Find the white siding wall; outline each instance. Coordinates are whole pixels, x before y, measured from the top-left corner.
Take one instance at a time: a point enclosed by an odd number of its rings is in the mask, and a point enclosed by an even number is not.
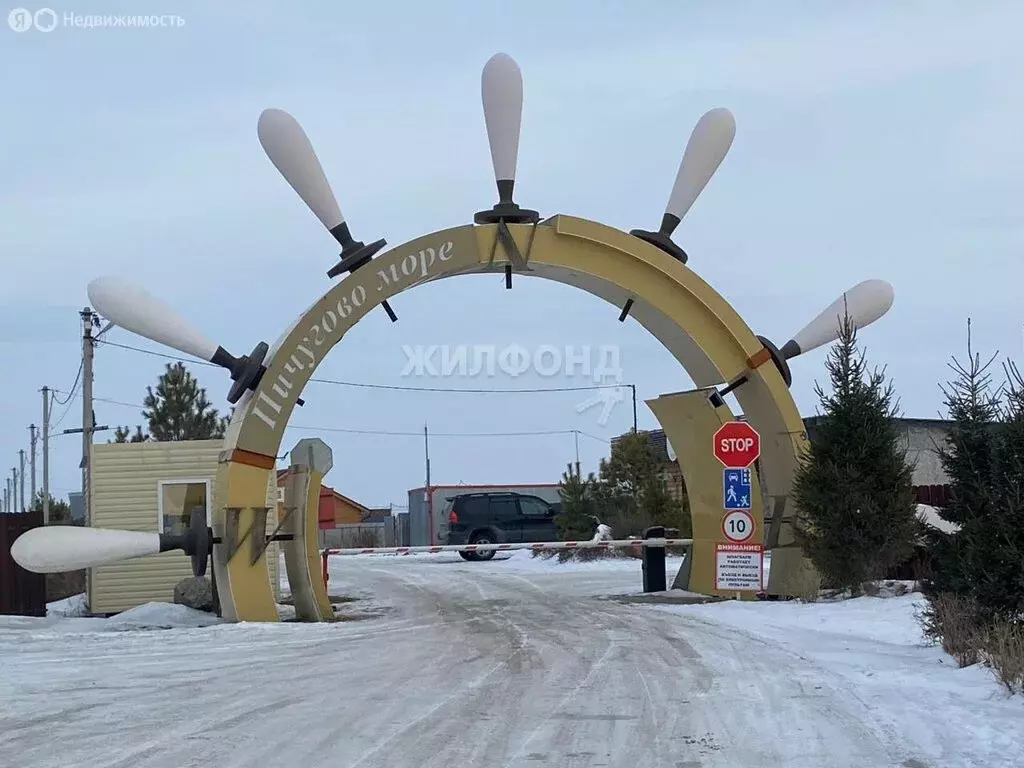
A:
[[[92,526],[158,532],[159,486],[161,480],[209,480],[212,495],[222,444],[220,439],[169,443],[99,444],[94,446],[91,496]],[[92,569],[89,580],[89,605],[92,613],[103,614],[119,612],[151,601],[171,602],[175,583],[191,575],[190,559],[181,552],[168,552]],[[275,543],[268,551],[272,585],[278,582],[278,548]],[[268,531],[276,527],[276,504],[270,503],[272,514],[268,516]],[[221,502],[215,497],[209,501],[211,511]],[[268,498],[273,498],[273,479],[268,485]]]

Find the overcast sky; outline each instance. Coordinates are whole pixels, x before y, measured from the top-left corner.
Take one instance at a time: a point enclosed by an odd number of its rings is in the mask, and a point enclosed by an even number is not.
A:
[[[472,213],[493,203],[494,191],[479,94],[480,67],[497,50],[512,54],[522,67],[526,94],[516,196],[545,215],[568,212],[624,228],[657,228],[688,133],[701,113],[720,105],[733,110],[738,125],[734,148],[676,235],[694,269],[735,305],[753,329],[781,344],[841,292],[865,278],[886,278],[896,289],[893,311],[860,335],[871,362],[888,367],[909,417],[937,417],[950,353],[963,354],[966,317],[973,317],[976,348],[1023,357],[1024,206],[1024,5],[1017,0],[874,2],[551,1],[390,3],[286,2],[88,2],[53,7],[58,15],[177,14],[183,27],[86,29],[60,25],[51,32],[0,30],[0,84],[7,95],[0,163],[0,469],[9,473],[41,413],[41,386],[70,391],[80,362],[78,315],[90,278],[111,273],[139,281],[236,355],[275,339],[327,286],[337,247],[265,158],[256,136],[256,118],[268,106],[295,114],[313,141],[357,238],[398,244],[427,232],[471,221]],[[366,505],[406,504],[406,491],[424,482],[422,427],[428,422],[434,483],[555,482],[575,453],[574,429],[585,469],[595,469],[611,438],[632,426],[631,408],[624,402],[601,425],[598,408],[576,412],[586,393],[459,395],[312,384],[286,436],[285,451],[301,438],[318,434],[334,448],[334,466],[327,482]],[[561,285],[520,278],[511,292],[496,275],[447,280],[396,297],[397,325],[376,309],[330,354],[315,376],[358,383],[453,388],[571,387],[593,383],[586,375],[404,376],[404,345],[546,345],[620,349],[624,381],[638,388],[640,428],[656,425],[643,400],[691,385],[669,354],[635,322],[617,323],[617,309]],[[167,362],[154,356],[102,345],[96,354],[96,413],[99,424],[140,424],[138,404]],[[80,437],[56,435],[51,442],[51,485],[59,497],[79,486]],[[792,362],[795,398],[804,416],[815,412],[814,382],[823,378],[824,349]],[[222,370],[192,367],[221,409],[229,380]],[[55,432],[82,423],[78,398],[54,411]],[[109,341],[165,352],[170,350],[116,329]],[[563,433],[471,438],[459,434],[545,431]]]

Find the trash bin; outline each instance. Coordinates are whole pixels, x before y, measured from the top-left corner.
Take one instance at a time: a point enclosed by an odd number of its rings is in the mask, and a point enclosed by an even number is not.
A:
[[[643,593],[667,591],[666,577],[666,550],[664,546],[657,547],[645,546],[643,550],[642,560],[643,588]],[[661,526],[653,526],[644,531],[644,539],[665,538],[665,528]]]

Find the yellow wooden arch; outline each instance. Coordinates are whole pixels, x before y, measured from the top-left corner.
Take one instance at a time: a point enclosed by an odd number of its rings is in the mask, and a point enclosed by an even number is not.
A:
[[[699,462],[683,462],[684,456],[711,455],[710,425],[729,419],[727,406],[714,407],[706,397],[714,386],[746,372],[747,382],[734,391],[745,416],[761,435],[760,479],[772,511],[772,529],[764,535],[758,498],[756,543],[764,541],[774,549],[769,592],[790,595],[808,567],[794,543],[791,525],[795,512],[788,496],[798,456],[807,445],[802,422],[787,386],[759,340],[729,303],[689,268],[652,245],[619,230],[581,218],[559,215],[535,225],[508,225],[520,253],[511,255],[498,238],[498,225],[466,225],[429,234],[389,250],[331,287],[296,321],[271,350],[261,383],[238,403],[228,433],[215,488],[214,535],[233,543],[214,545],[213,562],[224,618],[245,621],[276,621],[278,617],[264,555],[236,546],[248,529],[260,530],[268,481],[296,400],[322,359],[353,325],[381,302],[416,285],[450,276],[502,270],[511,262],[517,272],[576,286],[621,307],[632,298],[631,314],[672,353],[703,392],[666,395],[649,403],[679,455],[691,502],[694,530],[690,583],[692,589],[713,594],[711,558],[721,517],[721,472],[694,471]],[[327,598],[322,584],[301,585],[314,593],[319,605]],[[318,573],[314,563],[305,572]]]

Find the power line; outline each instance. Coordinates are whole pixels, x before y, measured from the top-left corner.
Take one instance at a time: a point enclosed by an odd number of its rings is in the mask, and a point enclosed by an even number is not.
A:
[[[71,388],[67,393],[69,397],[65,400],[59,400],[54,393],[51,403],[52,402],[56,402],[60,405],[64,405],[69,403],[76,393],[84,366],[84,358],[80,363],[80,365],[74,381]],[[55,393],[62,390],[51,389],[51,392]]]
[[[51,423],[49,434],[52,438],[55,430],[70,412],[73,405],[78,396],[78,392],[68,393],[68,399],[62,402],[61,404],[66,404],[66,408],[59,418],[55,422]],[[51,403],[56,399],[52,393],[57,390],[51,390]]]
[[[562,430],[548,430],[504,432],[431,432],[430,437],[511,437],[579,434],[604,443],[609,443],[607,439],[576,429],[564,429]],[[372,435],[422,437],[422,431],[405,431],[371,430],[335,427],[311,426],[295,424],[289,424],[287,428],[306,431]],[[143,409],[142,405],[100,397],[93,397],[94,401],[135,409]]]
[[[94,341],[99,344],[137,352],[169,360],[192,364],[203,365],[216,368],[221,367],[209,362],[195,358],[185,358],[155,351],[98,338]]]
[[[566,387],[497,389],[467,388],[420,387],[356,382],[312,377],[309,382],[340,386],[385,390],[466,394],[529,394],[551,392],[590,391],[632,386],[628,384],[603,384]],[[220,367],[207,361],[191,358],[185,358],[129,345],[98,339],[97,343],[184,363],[203,365],[216,368]]]
[[[83,357],[73,383],[71,389],[63,392],[68,396],[62,400],[57,397],[57,393],[63,391],[57,389],[50,389],[50,400],[51,406],[55,402],[66,407],[60,417],[54,422],[50,426],[49,436],[53,436],[55,429],[66,417],[70,411],[72,406],[77,398],[79,386],[84,368],[85,361]]]
[[[330,385],[383,390],[461,394],[531,394],[551,392],[590,391],[610,388],[608,384],[565,387],[501,389],[421,387],[354,382],[322,378],[310,378],[310,382]],[[607,439],[576,429],[524,432],[464,433],[430,433],[439,437],[504,437],[579,434],[607,445]],[[97,343],[178,362],[202,365],[209,367],[219,367],[207,361],[191,358],[186,358],[98,338]],[[374,435],[403,436],[421,436],[421,431],[414,432],[318,427],[288,424],[288,429]],[[143,410],[143,405],[94,396],[94,401]]]
[[[350,382],[328,379],[310,378],[311,382],[353,387],[403,391],[417,391],[468,394],[511,394],[578,391],[589,391],[614,388],[616,386],[629,386],[627,385],[591,385],[571,387],[536,388],[500,389],[465,388],[416,387],[396,385],[388,385]]]
[[[136,403],[131,403],[110,399],[109,398],[93,397],[94,401],[100,402],[142,410],[145,407]]]
[[[503,432],[430,432],[430,437],[457,437],[461,438],[470,437],[514,437],[560,435],[574,435],[578,430],[569,430],[554,430]],[[288,429],[373,435],[406,436],[423,438],[423,431],[410,432],[396,431],[361,430],[342,428],[318,427],[299,425],[288,425]]]

